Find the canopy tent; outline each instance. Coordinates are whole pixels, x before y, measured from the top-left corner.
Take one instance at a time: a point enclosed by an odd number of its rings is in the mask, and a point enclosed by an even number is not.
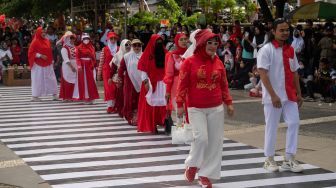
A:
[[[293,11],[289,14],[289,18],[294,19],[336,19],[336,4],[323,2],[317,2],[313,3],[304,5]]]

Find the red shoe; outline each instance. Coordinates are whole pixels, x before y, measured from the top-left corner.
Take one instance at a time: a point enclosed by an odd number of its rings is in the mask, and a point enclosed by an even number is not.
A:
[[[208,178],[206,177],[200,176],[199,179],[198,184],[199,182],[199,186],[200,184],[202,188],[212,188],[212,184]]]
[[[185,180],[189,182],[190,183],[194,181],[195,180],[195,176],[197,171],[197,167],[187,167],[184,174],[185,178]]]
[[[108,107],[107,109],[107,113],[110,114],[115,112],[115,108],[113,107]]]

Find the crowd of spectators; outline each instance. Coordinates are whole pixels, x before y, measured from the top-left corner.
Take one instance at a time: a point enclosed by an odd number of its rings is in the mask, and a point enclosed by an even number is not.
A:
[[[296,55],[300,64],[300,68],[299,72],[300,76],[302,94],[306,101],[314,101],[319,100],[330,103],[335,102],[336,96],[336,35],[334,23],[330,22],[322,24],[313,24],[312,20],[308,20],[302,24],[291,25],[290,30],[291,34],[288,43],[294,47]],[[217,54],[224,64],[226,69],[229,83],[231,89],[246,89],[252,97],[261,97],[260,77],[256,68],[256,57],[258,52],[269,40],[271,29],[271,22],[264,23],[257,21],[249,25],[242,26],[238,21],[231,25],[208,25],[207,27],[215,33],[219,34],[222,40],[219,48]],[[0,73],[4,71],[8,65],[23,65],[27,64],[27,54],[28,48],[34,34],[34,28],[25,25],[14,31],[9,27],[0,30]],[[141,31],[137,30],[134,26],[130,26],[127,33],[127,39],[130,40],[137,38],[144,42],[143,50],[153,33],[157,33],[161,35],[164,41],[167,50],[171,51],[175,49],[174,38],[177,33],[183,32],[188,36],[195,29],[179,23],[175,23],[169,28],[165,25],[159,25],[153,29],[149,24]],[[60,69],[62,60],[60,53],[61,46],[57,46],[56,43],[63,35],[65,31],[61,31],[57,30],[51,26],[47,26],[47,37],[50,41],[53,47],[54,62],[55,72],[58,79],[60,78]],[[92,41],[95,47],[97,60],[98,62],[101,50],[104,46],[104,35],[114,28],[109,24],[104,31],[96,32],[93,31],[89,32]],[[79,45],[82,31],[74,28],[73,32],[78,36],[75,44]]]

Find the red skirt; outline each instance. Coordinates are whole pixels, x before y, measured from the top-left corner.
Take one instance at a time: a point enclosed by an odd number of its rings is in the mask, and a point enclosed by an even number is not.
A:
[[[138,116],[137,127],[138,132],[147,132],[156,133],[156,125],[163,125],[166,117],[166,106],[152,106],[148,105],[148,104],[145,97],[147,93],[143,82],[142,84],[139,99],[138,109],[137,118]]]
[[[74,87],[75,85],[66,81],[63,77],[64,76],[62,76],[60,84],[60,91],[59,98],[65,100],[72,100],[73,98]]]

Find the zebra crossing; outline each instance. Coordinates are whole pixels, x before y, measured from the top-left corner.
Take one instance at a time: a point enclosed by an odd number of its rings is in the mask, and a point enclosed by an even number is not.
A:
[[[51,98],[42,98],[42,102],[30,102],[30,95],[31,91],[29,87],[0,87],[0,139],[4,143],[19,156],[36,172],[54,188],[99,188],[104,187],[137,188],[186,187],[198,187],[197,184],[189,184],[184,181],[184,161],[191,147],[184,145],[172,145],[170,137],[163,135],[157,135],[138,133],[135,127],[128,126],[126,121],[113,114],[106,114],[104,101],[98,99],[94,105],[87,105],[79,103],[63,103],[59,101],[51,101]],[[214,182],[214,187],[222,188],[257,187],[288,187],[292,188],[323,187],[332,187],[336,185],[336,173],[331,172],[309,164],[302,164],[305,169],[303,173],[296,174],[288,172],[274,173],[269,173],[262,168],[264,160],[263,151],[245,144],[226,139],[223,144],[221,175],[221,179]],[[276,156],[275,161],[282,161],[282,156]]]

